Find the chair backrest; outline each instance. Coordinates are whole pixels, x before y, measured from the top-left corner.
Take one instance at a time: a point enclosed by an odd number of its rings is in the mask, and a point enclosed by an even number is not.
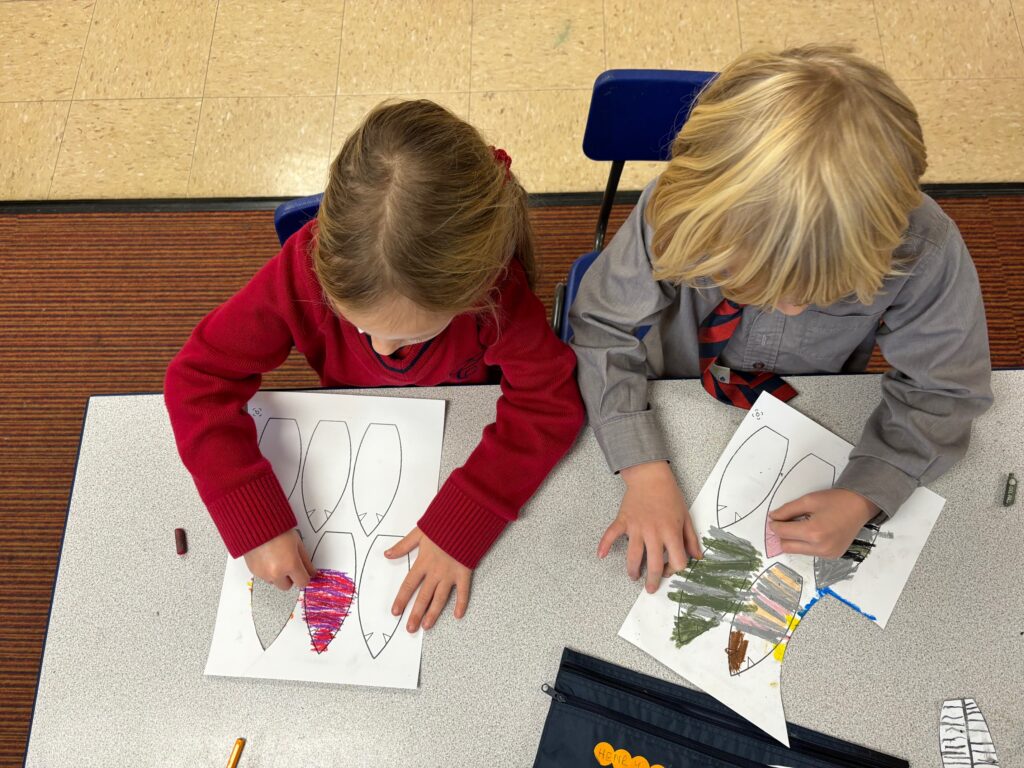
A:
[[[601,74],[595,81],[583,143],[584,154],[591,159],[601,161],[648,161],[667,160],[670,156],[672,141],[687,118],[694,100],[701,90],[716,74],[712,72],[664,70],[610,70]]]
[[[577,294],[582,277],[600,253],[604,240],[604,235],[623,164],[627,161],[656,161],[669,159],[673,140],[689,115],[694,100],[717,73],[701,71],[667,70],[610,70],[601,74],[595,81],[583,142],[584,153],[589,159],[613,162],[599,217],[594,251],[579,257],[571,266],[553,325],[560,338],[567,343],[573,336],[568,320],[570,307]],[[649,329],[645,327],[637,330],[637,336],[642,339]]]
[[[561,314],[558,324],[558,334],[562,341],[567,343],[572,337],[572,332],[569,322],[569,309],[578,292],[582,278],[586,272],[600,254],[600,251],[593,251],[577,258],[570,267],[566,281],[564,295],[560,310]]]
[[[560,307],[560,322],[557,330],[560,339],[567,343],[571,340],[573,335],[569,320],[569,312],[571,305],[579,290],[581,282],[587,270],[593,265],[600,253],[599,251],[593,251],[577,258],[570,267],[565,286],[563,301]],[[651,326],[642,326],[636,330],[635,335],[640,339],[644,339]]]
[[[289,201],[278,206],[275,210],[274,221],[275,229],[281,245],[311,219],[316,217],[323,194],[314,195]]]

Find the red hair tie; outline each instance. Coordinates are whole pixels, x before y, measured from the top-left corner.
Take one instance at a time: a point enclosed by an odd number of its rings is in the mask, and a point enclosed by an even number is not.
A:
[[[507,182],[511,177],[511,169],[512,159],[504,149],[498,148],[491,146],[490,148],[492,151],[495,162],[504,166],[505,170],[505,177]]]

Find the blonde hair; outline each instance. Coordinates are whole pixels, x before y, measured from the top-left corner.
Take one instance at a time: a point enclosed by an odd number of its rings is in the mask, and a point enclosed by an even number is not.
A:
[[[419,100],[378,104],[348,138],[331,166],[329,179],[316,220],[313,253],[314,270],[327,299],[352,309],[367,309],[398,293],[426,310],[457,313],[490,306],[489,293],[513,256],[522,262],[532,285],[534,274],[534,251],[525,190],[474,128],[434,102]]]
[[[900,271],[892,256],[908,224],[909,213],[922,202],[919,181],[927,166],[921,127],[914,107],[888,74],[841,46],[806,46],[777,53],[747,52],[724,69],[703,91],[673,145],[671,161],[657,183],[646,213],[652,226],[655,278],[693,285],[712,280],[728,299],[769,308],[781,303],[828,305],[851,295],[869,304],[887,276]]]

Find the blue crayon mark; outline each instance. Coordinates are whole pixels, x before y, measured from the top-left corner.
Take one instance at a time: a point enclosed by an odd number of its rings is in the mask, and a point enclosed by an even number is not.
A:
[[[806,605],[797,612],[797,617],[802,620],[807,613],[820,599],[822,595],[822,590],[819,590],[809,601]]]
[[[829,587],[818,589],[814,597],[810,599],[806,606],[799,610],[797,614],[798,618],[802,620],[808,611],[825,595],[831,596],[850,608],[872,621],[877,621],[877,617],[868,613],[851,601],[838,594]]]

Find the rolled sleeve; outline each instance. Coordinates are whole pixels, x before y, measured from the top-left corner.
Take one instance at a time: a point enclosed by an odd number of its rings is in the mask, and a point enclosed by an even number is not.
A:
[[[835,487],[853,491],[866,498],[877,506],[887,517],[891,517],[906,501],[918,486],[917,479],[891,464],[876,458],[864,456],[851,459],[836,482]]]
[[[653,410],[648,410],[619,417],[594,429],[595,435],[611,470],[616,473],[631,466],[654,461],[669,460],[669,453]]]
[[[638,329],[655,321],[663,310],[677,299],[677,286],[657,281],[653,277],[648,244],[651,232],[644,220],[644,211],[654,186],[653,182],[642,194],[639,202],[605,251],[598,257],[585,276],[569,314],[574,335],[571,343],[577,357],[579,384],[590,422],[610,468],[615,471],[644,462],[667,459],[668,454],[655,415],[648,402],[648,371],[647,348],[636,336]]]

